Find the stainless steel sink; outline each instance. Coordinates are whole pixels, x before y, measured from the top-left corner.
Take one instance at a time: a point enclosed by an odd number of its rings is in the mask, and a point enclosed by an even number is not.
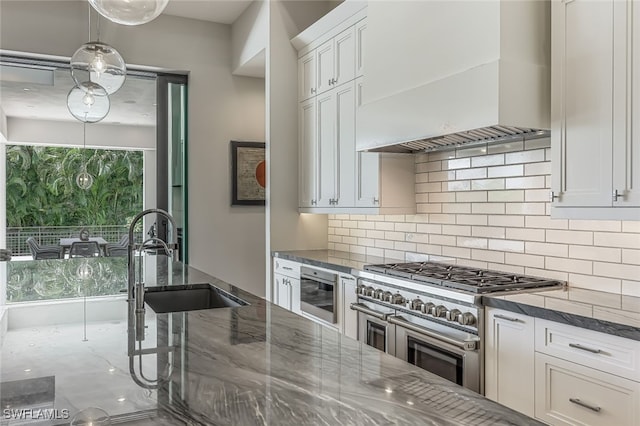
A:
[[[248,305],[249,303],[223,290],[208,283],[196,284],[153,287],[145,289],[144,297],[144,301],[155,313],[164,313],[234,307],[238,307]]]

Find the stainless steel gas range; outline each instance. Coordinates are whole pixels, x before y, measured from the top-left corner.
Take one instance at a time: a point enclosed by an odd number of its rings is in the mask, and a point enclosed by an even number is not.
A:
[[[435,262],[415,262],[364,266],[364,271],[358,271],[357,303],[351,304],[351,309],[358,311],[358,339],[373,347],[402,359],[479,393],[484,393],[483,355],[484,313],[481,299],[483,294],[501,292],[519,292],[566,286],[564,282],[528,276],[478,269]]]

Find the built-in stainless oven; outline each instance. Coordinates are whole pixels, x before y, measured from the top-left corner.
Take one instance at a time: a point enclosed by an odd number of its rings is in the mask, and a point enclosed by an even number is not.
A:
[[[460,385],[479,393],[481,392],[481,359],[478,347],[478,338],[467,333],[418,318],[398,315],[400,316],[388,316],[387,321],[395,326],[395,356],[410,363]]]
[[[395,311],[385,307],[376,305],[360,300],[359,303],[354,303],[350,305],[351,309],[357,311],[358,325],[358,340],[381,351],[395,355],[395,345],[396,341],[394,331],[396,328],[387,321],[387,317],[394,314]]]
[[[300,269],[300,308],[303,313],[328,323],[333,324],[337,324],[337,314],[338,274],[327,271],[302,266]]]

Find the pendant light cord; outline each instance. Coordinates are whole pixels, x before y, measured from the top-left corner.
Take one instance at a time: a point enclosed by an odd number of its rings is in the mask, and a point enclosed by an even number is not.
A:
[[[87,168],[86,157],[86,113],[85,115],[85,120],[83,123],[83,169],[86,173]]]

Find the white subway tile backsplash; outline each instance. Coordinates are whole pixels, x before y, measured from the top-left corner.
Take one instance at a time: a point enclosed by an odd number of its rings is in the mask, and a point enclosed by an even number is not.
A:
[[[493,155],[479,156],[471,158],[471,167],[483,167],[490,166],[503,165],[505,160],[504,154],[497,154]]]
[[[362,215],[332,214],[328,216],[328,248],[397,259],[441,261],[567,281],[569,285],[617,294],[640,296],[640,221],[606,221],[551,219],[549,198],[551,178],[550,138],[416,155],[416,168],[415,180],[417,215]],[[582,307],[574,301],[573,307],[579,311]]]
[[[471,190],[496,190],[505,189],[505,179],[501,178],[496,178],[492,179],[479,179],[471,181]]]
[[[640,234],[609,233],[599,232],[594,232],[594,244],[601,246],[610,247],[616,247],[636,249],[640,249]]]
[[[509,178],[505,178],[505,189],[522,189],[541,188],[545,188],[545,176],[527,176],[529,177]]]
[[[456,217],[456,223],[462,225],[488,225],[488,215],[472,214],[457,214]]]
[[[524,202],[524,190],[506,190],[502,191],[488,191],[488,202]]]
[[[609,262],[622,262],[622,256],[621,249],[599,247],[595,246],[569,245],[569,257],[571,258]]]
[[[584,245],[593,245],[593,233],[584,231],[575,231],[553,230],[546,230],[546,241],[552,243],[562,243]]]
[[[531,241],[545,242],[545,229],[512,228],[506,228],[506,238],[514,240]]]
[[[525,252],[525,242],[521,241],[513,240],[503,240],[489,239],[489,249],[502,251],[509,252]]]
[[[525,251],[527,254],[531,254],[549,256],[553,256],[567,258],[568,256],[568,245],[564,244],[556,244],[536,242],[525,242]]]
[[[476,226],[473,226],[471,231],[471,235],[475,237],[496,238],[504,239],[506,235],[505,228],[501,227]]]
[[[456,199],[454,200],[461,203],[468,202],[487,202],[488,198],[488,194],[487,191],[469,191],[467,192],[455,192]]]
[[[545,161],[545,153],[544,149],[538,149],[534,150],[528,150],[517,152],[513,152],[505,154],[505,164],[517,164],[539,162]]]
[[[525,218],[523,216],[509,215],[493,215],[488,217],[488,224],[491,226],[521,227],[524,227],[525,222]]]
[[[512,215],[544,215],[546,212],[546,203],[506,203],[506,213]]]
[[[486,177],[492,178],[499,177],[514,177],[523,176],[524,172],[524,166],[521,164],[517,165],[497,166],[488,168]]]
[[[458,159],[454,159],[446,161],[443,161],[442,164],[443,169],[453,170],[458,169],[467,169],[471,166],[471,162],[470,158],[462,158]]]

